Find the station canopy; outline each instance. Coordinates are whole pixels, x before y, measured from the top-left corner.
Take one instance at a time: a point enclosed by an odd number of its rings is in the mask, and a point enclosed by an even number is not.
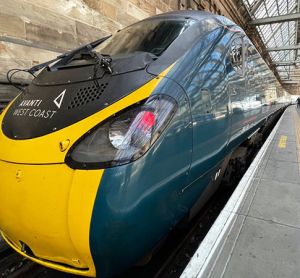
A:
[[[300,85],[300,34],[298,30],[298,21],[300,18],[299,8],[300,0],[242,0],[247,8],[252,20],[249,24],[255,26],[263,41],[275,67],[279,75],[283,85]]]

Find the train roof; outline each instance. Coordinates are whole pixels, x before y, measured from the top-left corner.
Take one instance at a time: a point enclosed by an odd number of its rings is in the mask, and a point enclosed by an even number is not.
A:
[[[173,11],[156,15],[152,17],[147,18],[144,20],[149,20],[157,18],[170,19],[176,19],[177,17],[178,20],[183,19],[192,19],[197,21],[201,21],[207,19],[212,19],[216,20],[219,24],[226,26],[231,26],[236,25],[234,22],[223,16],[204,11],[188,10],[180,10],[178,11]]]

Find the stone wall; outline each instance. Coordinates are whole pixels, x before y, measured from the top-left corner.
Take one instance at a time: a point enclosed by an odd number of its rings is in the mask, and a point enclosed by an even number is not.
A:
[[[59,54],[80,45],[112,33],[134,22],[156,14],[173,10],[178,8],[177,0],[64,0],[0,0],[0,81],[4,81],[6,72],[9,68],[27,68],[35,64],[54,58]],[[25,76],[19,75],[19,77],[27,78]]]

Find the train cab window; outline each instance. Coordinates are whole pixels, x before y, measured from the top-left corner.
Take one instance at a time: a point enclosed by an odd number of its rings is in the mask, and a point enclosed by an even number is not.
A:
[[[141,21],[121,30],[108,39],[102,44],[95,48],[95,51],[105,54],[114,55],[122,55],[140,52],[147,52],[159,56],[165,51],[176,38],[192,25],[196,22],[190,19],[174,20],[176,19],[161,19],[157,18],[155,19]]]
[[[245,61],[245,56],[243,48],[243,38],[241,37],[237,37],[232,41],[231,46],[230,55],[230,59],[232,66],[236,72],[240,75],[244,75],[244,71],[245,69],[244,65]]]

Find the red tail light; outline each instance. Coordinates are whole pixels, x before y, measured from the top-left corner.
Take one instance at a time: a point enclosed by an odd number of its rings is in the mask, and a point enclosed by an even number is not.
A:
[[[142,114],[140,123],[138,127],[144,130],[148,130],[155,126],[155,117],[154,113],[153,113],[149,111],[143,111]]]

